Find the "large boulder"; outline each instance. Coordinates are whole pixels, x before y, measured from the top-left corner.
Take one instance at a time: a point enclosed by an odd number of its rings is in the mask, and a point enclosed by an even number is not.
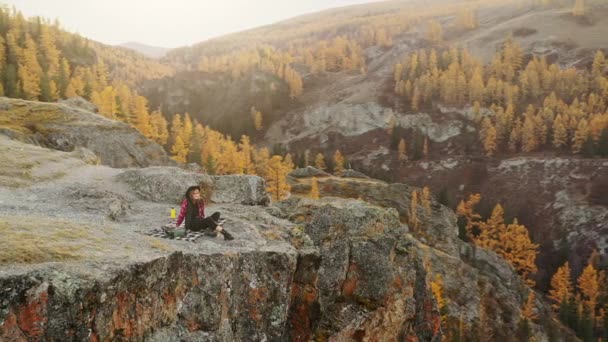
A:
[[[266,192],[265,182],[261,177],[250,175],[240,175],[210,176],[203,173],[187,171],[177,167],[148,167],[148,168],[128,170],[118,175],[117,179],[128,184],[132,191],[142,199],[155,202],[178,203],[183,199],[186,189],[190,186],[203,183],[213,184],[213,192],[211,198],[212,203],[233,203],[251,205],[265,205],[269,203],[269,198]]]
[[[396,209],[402,222],[407,222],[410,214],[412,192],[417,191],[420,198],[421,189],[398,183],[388,183],[374,179],[332,177],[318,178],[319,191],[322,197],[330,196],[335,197],[360,199],[380,207]],[[418,227],[411,227],[412,231],[418,228],[419,237],[427,244],[452,255],[458,255],[458,230],[456,224],[457,218],[453,211],[438,203],[431,195],[430,204],[430,210],[423,208],[419,200],[416,212],[419,223]],[[298,195],[307,196],[310,192],[310,178],[290,178],[290,183],[292,187],[292,192]]]
[[[190,186],[198,184],[202,182],[212,182],[212,179],[206,174],[186,171],[177,167],[148,167],[148,168],[128,170],[116,176],[117,180],[127,183],[134,193],[144,200],[155,202],[174,203],[179,203],[183,200],[186,189]]]
[[[7,108],[2,111],[10,120],[9,128],[20,133],[19,140],[62,151],[72,151],[80,147],[85,147],[98,156],[102,164],[117,168],[134,167],[144,167],[156,165],[175,165],[161,146],[155,142],[148,139],[133,127],[128,124],[108,119],[90,110],[94,109],[79,99],[72,99],[65,103],[44,103],[4,98],[0,98],[0,108]]]
[[[214,189],[211,198],[212,202],[219,203],[238,203],[248,205],[266,205],[271,201],[266,191],[266,183],[262,177],[251,175],[227,175],[225,176],[215,176],[211,177],[214,184]]]

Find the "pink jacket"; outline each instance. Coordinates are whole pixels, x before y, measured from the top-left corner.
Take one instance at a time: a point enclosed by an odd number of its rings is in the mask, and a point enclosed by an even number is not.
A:
[[[187,212],[188,200],[184,199],[180,207],[180,211],[175,225],[179,227],[185,218],[186,212]],[[204,208],[204,203],[200,202],[198,213],[200,218],[204,218],[205,217]]]

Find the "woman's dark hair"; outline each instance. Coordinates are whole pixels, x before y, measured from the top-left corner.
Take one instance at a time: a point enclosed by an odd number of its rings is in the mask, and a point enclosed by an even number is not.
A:
[[[185,194],[185,198],[189,201],[191,201],[190,197],[190,193],[195,190],[199,190],[200,193],[200,187],[197,185],[194,186],[190,186],[187,190]]]

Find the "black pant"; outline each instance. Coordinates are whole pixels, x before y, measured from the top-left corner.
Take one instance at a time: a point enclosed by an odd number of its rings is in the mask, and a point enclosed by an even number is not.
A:
[[[205,229],[208,229],[213,231],[216,229],[218,220],[220,219],[220,212],[216,212],[210,216],[200,219],[199,217],[195,217],[190,228],[188,228],[189,230],[196,231],[201,231]]]

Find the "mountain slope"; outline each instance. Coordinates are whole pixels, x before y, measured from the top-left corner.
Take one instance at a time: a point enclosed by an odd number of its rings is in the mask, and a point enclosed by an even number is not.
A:
[[[136,42],[124,42],[126,43],[119,44],[119,46],[133,50],[138,52],[146,56],[151,58],[158,59],[164,57],[170,49],[166,48],[148,45]]]

